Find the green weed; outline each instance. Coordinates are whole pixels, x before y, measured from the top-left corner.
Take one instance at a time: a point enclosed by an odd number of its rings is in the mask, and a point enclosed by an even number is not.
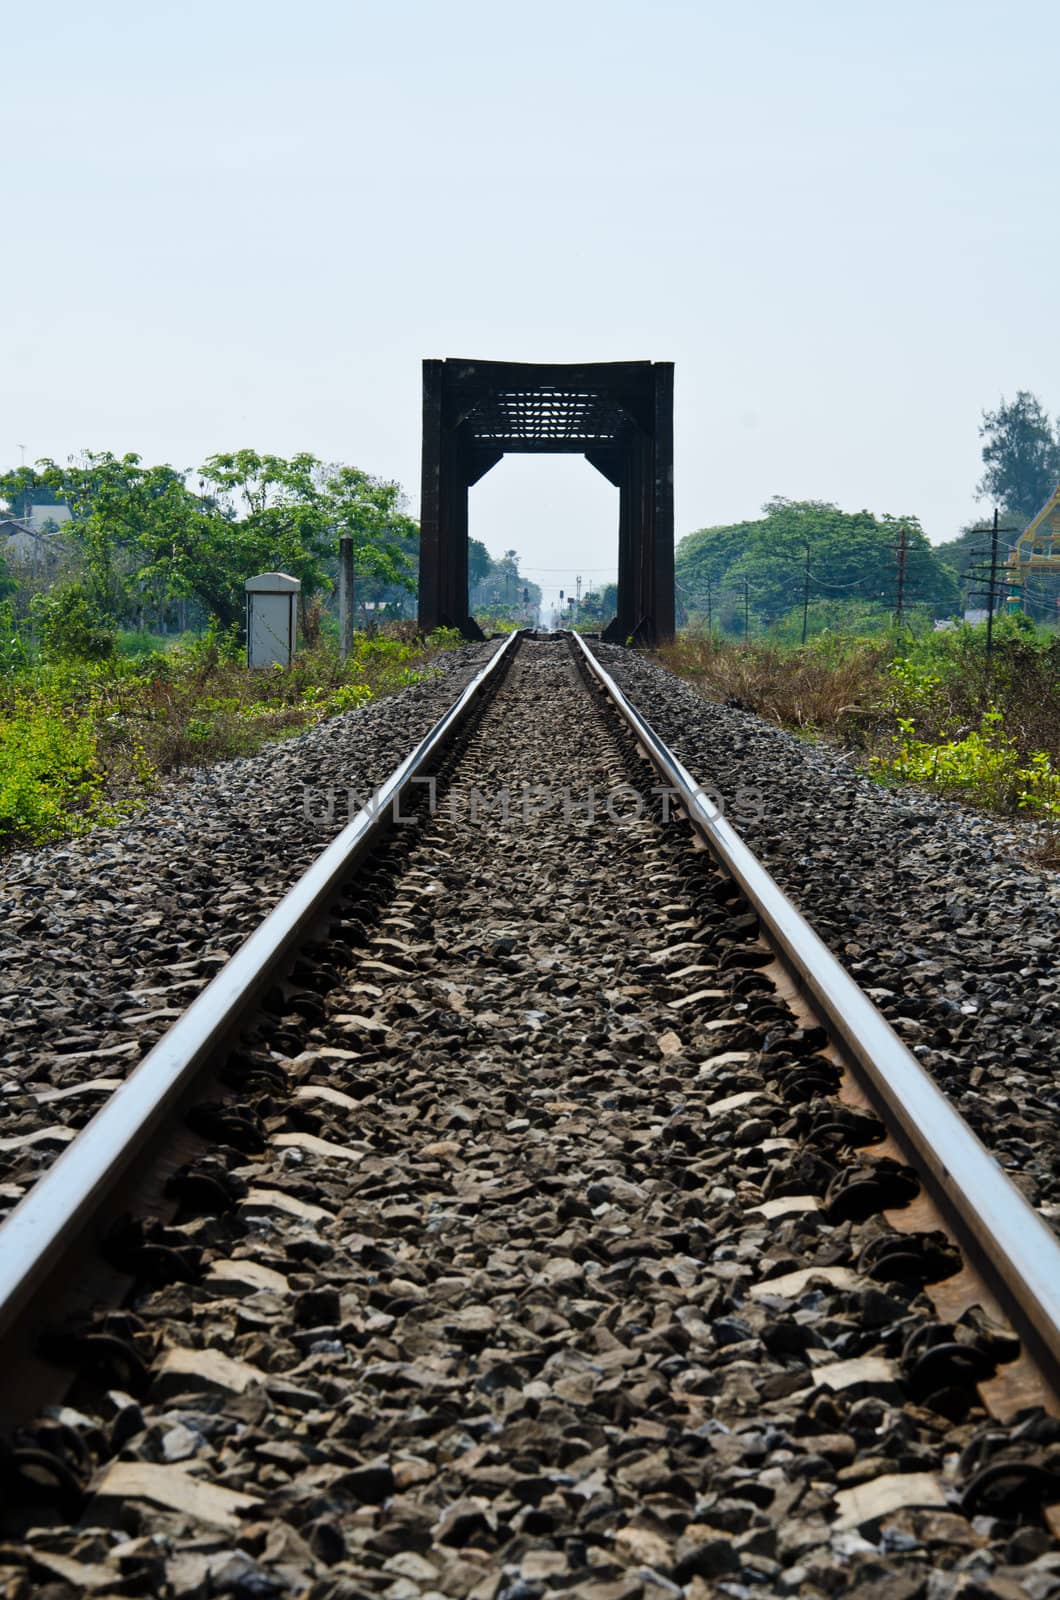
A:
[[[697,685],[709,698],[736,704],[799,732],[834,738],[854,748],[879,781],[916,783],[1001,815],[1030,817],[1036,822],[1040,855],[1060,860],[1060,640],[1054,632],[1034,629],[1024,618],[997,618],[991,658],[985,654],[985,628],[964,625],[943,631],[856,638],[822,634],[802,648],[755,640],[746,645],[701,634],[686,634],[659,654],[665,664]]]
[[[112,820],[114,811],[105,801],[105,772],[100,759],[97,740],[91,728],[23,700],[17,706],[15,717],[0,722],[0,843],[46,840],[66,833],[80,832],[97,822]]]
[[[85,628],[76,651],[60,648],[57,637],[37,662],[12,621],[0,613],[0,847],[15,841],[39,842],[110,819],[133,806],[167,773],[257,751],[268,741],[287,736],[434,675],[439,654],[463,642],[456,630],[444,630],[425,641],[403,633],[358,636],[351,657],[342,663],[333,644],[300,651],[289,670],[250,671],[234,630],[214,630],[198,638],[185,636],[165,650],[148,634],[120,639],[117,653],[92,654],[93,616],[71,601],[63,615]]]

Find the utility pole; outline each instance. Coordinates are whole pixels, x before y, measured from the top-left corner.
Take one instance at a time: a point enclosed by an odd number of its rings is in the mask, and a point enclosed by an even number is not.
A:
[[[896,607],[896,626],[901,629],[903,621],[907,555],[908,549],[908,532],[906,527],[903,523],[899,531],[898,545],[892,547],[896,552],[898,572]]]
[[[713,636],[712,613],[712,583],[709,575],[706,580],[707,588],[706,592],[707,606],[708,639],[712,640]]]
[[[801,642],[804,647],[807,642],[809,593],[810,589],[810,563],[811,555],[810,546],[807,541],[805,548],[804,588],[803,601],[802,634]]]
[[[341,535],[339,542],[339,583],[338,598],[339,620],[339,655],[342,662],[346,661],[353,648],[353,607],[354,599],[353,568],[353,541],[351,535]]]
[[[580,619],[581,591],[582,579],[579,574],[576,578],[576,595],[575,616]]]
[[[745,576],[743,579],[744,607],[744,632],[745,644],[749,643],[749,581]]]
[[[997,563],[999,535],[999,516],[998,509],[995,505],[993,517],[991,540],[988,598],[987,635],[986,644],[986,657],[988,664],[992,658],[993,626],[994,612],[996,600]]]
[[[986,583],[986,593],[969,591],[969,599],[985,600],[987,608],[986,660],[989,671],[993,647],[993,622],[999,596],[999,590],[1002,586],[999,582],[999,533],[999,512],[995,506],[993,517],[988,561],[968,568],[968,574],[973,580]]]

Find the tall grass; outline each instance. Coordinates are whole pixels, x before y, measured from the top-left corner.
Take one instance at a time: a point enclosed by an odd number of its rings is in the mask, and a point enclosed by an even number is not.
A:
[[[660,651],[660,658],[671,670],[695,684],[708,698],[743,708],[789,728],[836,732],[852,719],[872,715],[878,698],[881,675],[893,652],[889,641],[828,639],[794,649],[770,643],[735,644],[704,634],[686,634]]]
[[[659,653],[664,664],[699,688],[708,698],[748,710],[786,727],[835,739],[856,751],[866,769],[883,782],[914,782],[998,814],[1031,817],[1037,822],[1041,857],[1060,858],[1060,637],[1034,629],[1019,618],[1001,618],[995,626],[993,656],[987,657],[985,628],[964,627],[915,637],[901,632],[866,639],[821,636],[805,646],[787,647],[772,643],[737,644],[701,633],[685,635]]]

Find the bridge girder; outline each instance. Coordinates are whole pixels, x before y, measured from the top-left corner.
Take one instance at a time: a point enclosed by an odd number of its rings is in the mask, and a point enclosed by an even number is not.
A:
[[[620,490],[617,612],[603,636],[611,641],[652,645],[672,639],[674,628],[673,469],[673,363],[646,361],[584,364],[520,363],[450,359],[423,362],[423,436],[419,603],[419,624],[426,631],[441,626],[457,627],[467,638],[483,637],[468,608],[468,490],[507,453],[580,453]]]

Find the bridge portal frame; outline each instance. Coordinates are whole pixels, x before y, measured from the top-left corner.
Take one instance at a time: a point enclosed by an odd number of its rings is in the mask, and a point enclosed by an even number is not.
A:
[[[606,640],[651,647],[674,637],[673,459],[673,363],[644,361],[582,364],[497,362],[448,358],[423,361],[423,436],[418,625],[426,632],[441,626],[457,628],[468,639],[484,637],[468,605],[468,490],[507,453],[580,453],[619,490],[617,614],[604,631]]]

